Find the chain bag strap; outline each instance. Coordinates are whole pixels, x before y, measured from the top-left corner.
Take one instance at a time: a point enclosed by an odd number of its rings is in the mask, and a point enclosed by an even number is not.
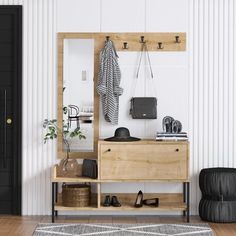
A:
[[[131,102],[130,115],[131,115],[133,119],[156,119],[157,117],[157,101],[156,97],[132,97]],[[148,60],[150,72],[152,80],[154,78],[152,69],[151,64],[150,58],[147,47],[146,43],[144,42],[142,45],[140,58],[136,75],[136,80],[137,78],[133,92],[135,95],[135,92],[137,84],[140,68],[143,54],[145,53],[146,51]]]
[[[138,67],[136,75],[137,80],[138,78],[139,72],[141,64],[142,59],[142,55],[144,54],[145,51],[147,54],[147,55],[149,66],[151,76],[152,80],[154,78],[152,69],[151,64],[150,58],[148,50],[146,43],[143,43],[142,46],[140,58]]]

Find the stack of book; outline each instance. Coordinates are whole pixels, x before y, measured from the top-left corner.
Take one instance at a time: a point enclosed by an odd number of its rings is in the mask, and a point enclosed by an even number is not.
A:
[[[176,133],[169,133],[161,132],[157,132],[156,139],[156,141],[187,141],[188,139],[187,133],[186,132]]]

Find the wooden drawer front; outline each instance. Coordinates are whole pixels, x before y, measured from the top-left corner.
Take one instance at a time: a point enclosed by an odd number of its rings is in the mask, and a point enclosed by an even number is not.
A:
[[[154,179],[166,180],[177,179],[188,179],[188,156],[187,145],[183,144],[175,144],[171,145],[159,144],[154,145],[150,144],[143,145],[121,144],[110,145],[102,144],[100,150],[101,164],[100,168],[101,174],[101,179],[121,179],[125,180]]]

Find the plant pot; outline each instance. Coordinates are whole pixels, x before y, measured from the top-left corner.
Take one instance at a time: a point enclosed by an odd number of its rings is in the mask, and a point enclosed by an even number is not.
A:
[[[70,159],[64,158],[66,159],[62,159],[59,164],[58,171],[58,176],[67,177],[76,177],[78,172],[79,165],[76,159]]]

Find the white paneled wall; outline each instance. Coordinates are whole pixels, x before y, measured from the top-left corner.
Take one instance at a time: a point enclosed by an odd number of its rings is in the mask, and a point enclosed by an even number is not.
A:
[[[43,134],[42,123],[45,118],[51,118],[56,117],[56,96],[57,92],[56,75],[56,9],[56,0],[4,0],[0,0],[0,5],[23,5],[23,122],[22,151],[22,181],[22,213],[25,215],[46,214],[50,214],[50,193],[51,189],[50,182],[50,168],[55,161],[55,146],[52,142],[47,145],[43,145]]]
[[[121,103],[120,112],[120,125],[128,125],[133,136],[148,137],[154,137],[156,129],[161,129],[161,120],[164,115],[172,115],[182,121],[185,130],[189,130],[191,146],[191,174],[192,178],[191,197],[192,213],[197,215],[197,207],[200,196],[198,185],[198,175],[201,168],[211,166],[236,166],[234,159],[236,142],[235,133],[236,103],[235,99],[236,83],[234,82],[236,63],[235,57],[236,53],[236,4],[234,0],[135,0],[87,0],[0,0],[0,4],[23,4],[23,27],[24,31],[23,56],[23,201],[23,215],[50,214],[50,168],[55,161],[56,152],[55,143],[44,145],[42,141],[43,135],[42,122],[45,117],[52,118],[56,116],[56,32],[134,32],[139,31],[156,32],[187,31],[188,51],[175,53],[169,52],[155,54],[151,53],[151,58],[156,76],[155,85],[158,97],[158,121],[133,121],[127,115],[132,88],[134,73],[137,62],[137,53],[119,53],[119,59],[122,72],[122,85],[126,90],[120,98]],[[103,191],[138,191],[141,187],[146,193],[155,190],[167,191],[165,185],[146,184],[104,185]],[[100,124],[101,137],[111,136],[116,128],[106,124],[101,115]],[[144,77],[149,83],[148,70],[142,69],[142,79],[136,93],[148,95],[151,91],[147,88],[143,89]],[[179,186],[170,186],[170,191],[180,191]]]
[[[23,51],[24,56],[23,83],[23,187],[22,191],[23,195],[23,214],[50,214],[50,193],[51,187],[49,183],[50,179],[50,168],[54,162],[55,158],[55,148],[51,143],[47,145],[43,145],[43,134],[42,123],[45,118],[51,118],[56,117],[56,96],[57,92],[56,73],[56,13],[56,1],[38,0],[24,0],[23,4],[24,20],[23,26],[24,32],[23,36],[24,40]]]
[[[191,0],[189,8],[189,54],[190,64],[189,77],[190,81],[189,86],[189,96],[190,100],[189,107],[189,119],[191,151],[191,174],[192,176],[191,201],[193,213],[197,213],[197,206],[200,199],[200,195],[198,183],[198,175],[200,170],[205,167],[236,167],[235,154],[236,156],[236,124],[234,123],[236,119],[236,98],[235,94],[236,88],[235,78],[236,72],[236,62],[235,58],[236,52],[236,4],[234,0]]]

